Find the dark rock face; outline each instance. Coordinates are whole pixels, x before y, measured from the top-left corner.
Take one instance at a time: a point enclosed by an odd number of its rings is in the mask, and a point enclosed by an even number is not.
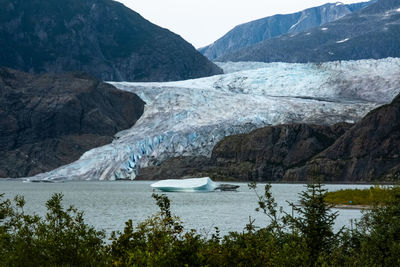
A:
[[[227,137],[222,140],[214,147],[211,159],[204,157],[184,157],[169,159],[157,166],[146,168],[140,171],[139,179],[167,179],[176,178],[209,176],[217,180],[238,180],[247,181],[251,180],[266,181],[277,181],[281,180],[287,169],[303,164],[308,160],[329,146],[351,126],[348,124],[342,123],[331,126],[308,125],[304,124],[296,124],[273,126],[258,129],[248,134],[235,135]]]
[[[369,181],[400,180],[400,94],[391,104],[383,106],[371,112],[342,136],[331,146],[322,152],[304,166],[299,168],[294,168],[286,173],[284,179],[290,181],[302,181],[307,179],[307,176],[314,167],[322,175],[326,181]]]
[[[304,10],[296,13],[284,15],[277,15],[260,19],[243,24],[237,26],[212,44],[208,46],[199,49],[200,52],[212,60],[222,57],[226,54],[235,52],[239,50],[278,36],[289,33],[298,33],[324,24],[338,19],[344,16],[367,6],[370,2],[359,3],[347,5],[334,3],[330,3],[320,6]]]
[[[182,157],[170,158],[164,161],[160,165],[152,166],[141,169],[139,174],[134,180],[149,180],[172,179],[186,178],[197,177],[203,177],[208,175],[215,168],[214,165],[209,158],[202,156],[195,157]]]
[[[308,160],[329,146],[351,126],[343,123],[330,126],[326,126],[299,124],[293,124],[274,126],[258,129],[248,134],[232,136],[225,138],[214,147],[211,160],[222,170],[227,169],[230,176],[237,177],[241,180],[276,181],[281,180],[287,169],[303,164]]]
[[[29,176],[50,170],[78,159],[85,151],[111,142],[115,133],[132,126],[143,112],[144,103],[137,95],[119,90],[112,86],[93,79],[83,74],[73,74],[33,76],[29,74],[5,68],[0,68],[0,155],[0,177],[18,177]]]
[[[67,71],[80,71],[88,73],[101,80],[114,81],[168,81],[202,77],[222,73],[221,69],[209,61],[179,36],[167,30],[153,24],[120,3],[110,0],[45,0],[0,0],[0,65],[32,73],[43,73],[50,72],[59,73]]]
[[[250,47],[223,56],[216,60],[227,61],[252,61],[275,62],[322,62],[340,60],[376,59],[390,57],[400,57],[400,12],[398,11],[400,7],[400,0],[379,0],[366,7],[320,27],[314,28],[301,33],[283,35],[279,37],[264,41]]]

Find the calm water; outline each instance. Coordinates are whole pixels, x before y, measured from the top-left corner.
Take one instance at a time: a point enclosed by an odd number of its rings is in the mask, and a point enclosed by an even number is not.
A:
[[[85,221],[99,229],[104,229],[109,233],[113,230],[122,230],[126,221],[131,218],[136,223],[140,222],[158,210],[152,197],[152,189],[149,181],[93,182],[38,183],[23,183],[19,181],[0,181],[0,193],[5,193],[7,198],[12,198],[18,194],[24,196],[27,202],[26,211],[30,213],[34,212],[40,215],[45,213],[45,203],[54,192],[62,192],[64,196],[64,205],[72,205],[85,212]],[[217,225],[223,234],[233,231],[242,231],[248,221],[250,216],[256,219],[255,225],[264,226],[268,220],[265,215],[255,212],[257,205],[257,199],[255,193],[249,190],[246,183],[237,183],[241,186],[237,192],[186,193],[166,193],[170,199],[173,213],[181,218],[186,229],[196,229],[204,235],[212,231]],[[300,184],[272,184],[272,192],[279,205],[290,212],[286,201],[296,202],[299,194],[305,187]],[[344,225],[350,225],[350,219],[358,219],[361,215],[360,210],[346,210],[340,209],[336,229]],[[331,191],[346,188],[366,188],[370,185],[327,185],[326,188]],[[263,187],[261,183],[258,189],[262,192]]]

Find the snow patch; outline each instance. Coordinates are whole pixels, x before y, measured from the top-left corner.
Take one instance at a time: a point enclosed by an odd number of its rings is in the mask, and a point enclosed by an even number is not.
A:
[[[338,43],[343,43],[348,41],[349,40],[351,39],[349,38],[348,38],[335,42]]]
[[[303,13],[299,20],[298,19],[297,23],[294,24],[290,27],[290,31],[291,30],[301,23],[304,19],[308,17],[308,16]]]

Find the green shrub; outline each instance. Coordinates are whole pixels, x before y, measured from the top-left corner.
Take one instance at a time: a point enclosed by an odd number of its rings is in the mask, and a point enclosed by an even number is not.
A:
[[[100,265],[104,264],[104,232],[98,231],[84,223],[83,217],[83,213],[71,206],[65,210],[62,206],[62,194],[55,194],[46,202],[47,213],[44,219],[36,215],[28,215],[24,213],[25,199],[17,195],[14,200],[15,206],[9,199],[0,203],[0,234],[0,251],[1,265],[6,266],[77,266]]]
[[[134,228],[131,220],[128,221],[123,232],[114,232],[111,237],[112,243],[110,249],[113,264],[117,266],[184,266],[184,263],[192,263],[196,262],[196,254],[198,247],[202,245],[202,238],[193,231],[187,233],[183,233],[183,227],[178,217],[171,215],[170,208],[170,200],[164,195],[159,195],[153,194],[159,208],[160,212],[152,216]]]
[[[262,228],[254,227],[254,220],[250,219],[242,232],[233,232],[221,237],[217,228],[210,238],[199,235],[195,230],[185,231],[179,218],[171,214],[169,199],[164,195],[152,195],[161,211],[135,226],[130,219],[122,232],[113,232],[109,243],[104,243],[105,234],[84,223],[83,214],[72,207],[65,210],[62,206],[62,194],[54,194],[46,204],[48,212],[44,218],[24,213],[24,198],[17,196],[13,201],[0,199],[0,266],[168,266],[359,266],[400,266],[400,188],[396,187],[392,189],[392,197],[383,205],[374,205],[372,209],[365,212],[360,221],[351,229],[343,229],[337,233],[332,230],[337,214],[331,211],[332,206],[325,201],[327,193],[319,183],[309,185],[299,196],[299,206],[289,203],[293,209],[293,213],[289,214],[279,208],[271,192],[271,185],[266,185],[262,195],[258,194],[255,183],[249,185],[256,193],[259,205],[258,210],[267,215],[268,221]]]
[[[359,262],[365,266],[400,266],[400,187],[395,187],[390,190],[392,196],[386,201],[385,205],[374,205],[371,210],[365,211],[363,217],[357,225],[352,234],[354,239],[354,261]]]
[[[387,203],[391,200],[392,196],[392,187],[373,186],[368,189],[348,189],[340,190],[332,192],[328,192],[326,195],[325,201],[332,204],[339,205],[363,205],[370,206],[376,204],[382,205]]]

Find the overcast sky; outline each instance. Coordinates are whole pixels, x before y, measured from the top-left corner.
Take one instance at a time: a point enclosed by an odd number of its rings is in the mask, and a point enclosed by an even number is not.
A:
[[[141,14],[143,17],[160,26],[168,29],[178,34],[197,48],[210,44],[222,36],[236,25],[260,18],[277,14],[286,14],[296,12],[307,8],[324,4],[330,0],[118,0],[130,8]],[[343,0],[342,3],[353,3],[363,1]]]

